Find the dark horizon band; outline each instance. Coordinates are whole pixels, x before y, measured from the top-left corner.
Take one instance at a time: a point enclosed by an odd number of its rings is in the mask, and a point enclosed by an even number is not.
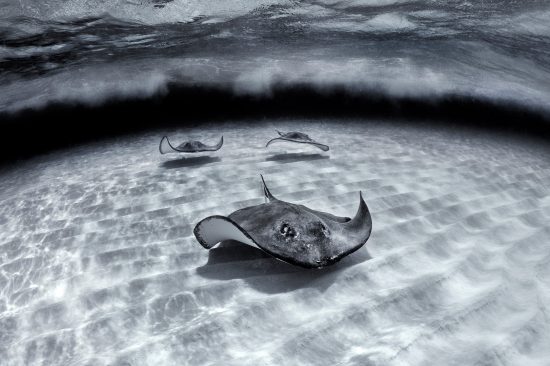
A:
[[[0,164],[37,155],[46,152],[108,137],[114,137],[141,131],[172,126],[195,126],[204,122],[235,120],[250,122],[266,118],[337,118],[355,119],[370,118],[406,121],[445,122],[457,127],[463,126],[511,132],[550,140],[550,112],[513,102],[501,102],[465,95],[452,95],[412,97],[397,97],[374,91],[363,92],[351,91],[341,86],[321,89],[308,85],[275,85],[270,94],[260,95],[240,94],[230,88],[195,85],[169,85],[167,92],[148,98],[139,97],[112,99],[99,106],[70,103],[57,103],[38,109],[30,109],[14,113],[0,112],[0,126],[4,140],[0,146]]]

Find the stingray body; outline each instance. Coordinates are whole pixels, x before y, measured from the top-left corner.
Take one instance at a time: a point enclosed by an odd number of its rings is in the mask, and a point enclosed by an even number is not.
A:
[[[228,216],[211,216],[204,219],[197,224],[194,230],[194,235],[204,248],[210,249],[220,242],[228,240],[235,240],[249,245],[256,246],[273,256],[286,262],[306,268],[317,268],[334,264],[347,255],[355,251],[364,245],[370,236],[372,228],[372,219],[368,208],[360,192],[359,197],[359,208],[354,218],[340,217],[327,213],[313,210],[305,206],[289,203],[276,199],[269,191],[262,178],[267,203],[241,209],[234,212]]]
[[[219,141],[216,145],[206,145],[199,141],[187,141],[181,144],[176,147],[172,146],[167,137],[165,135],[161,140],[159,147],[160,154],[173,153],[193,153],[209,151],[217,151],[222,147],[223,143],[223,135]]]
[[[324,151],[328,151],[329,147],[328,146],[315,141],[308,136],[307,134],[299,132],[293,132],[283,133],[279,131],[275,131],[279,134],[279,137],[272,139],[267,142],[266,147],[268,147],[271,143],[279,141],[286,141],[300,143],[304,143],[312,145]]]

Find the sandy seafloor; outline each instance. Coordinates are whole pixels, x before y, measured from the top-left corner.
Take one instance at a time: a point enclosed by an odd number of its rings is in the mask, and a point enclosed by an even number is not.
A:
[[[0,365],[531,365],[550,365],[550,163],[548,146],[504,135],[375,122],[344,123],[337,121],[267,121],[244,125],[229,123],[152,132],[78,147],[33,159],[0,173]],[[374,228],[367,245],[332,267],[320,270],[305,270],[280,262],[250,247],[236,245],[205,251],[192,236],[193,225],[210,214],[228,214],[237,209],[264,202],[259,174],[263,174],[273,194],[281,199],[339,215],[354,216],[361,189],[372,213]],[[176,142],[190,138],[214,143],[222,133],[226,142],[220,151],[191,158],[158,154],[158,142],[165,133]],[[265,142],[276,134],[274,130],[300,130],[332,148],[327,154],[311,146],[283,143],[264,148]]]

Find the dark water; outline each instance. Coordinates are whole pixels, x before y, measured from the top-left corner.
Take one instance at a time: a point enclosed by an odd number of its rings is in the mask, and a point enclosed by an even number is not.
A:
[[[234,94],[268,95],[275,84],[291,87],[297,83],[320,91],[338,87],[363,95],[375,92],[392,98],[409,97],[425,100],[455,95],[507,103],[511,101],[522,106],[547,110],[550,104],[550,6],[547,1],[528,0],[440,1],[357,0],[353,1],[175,1],[66,0],[62,1],[2,0],[0,4],[0,111],[11,112],[34,107],[78,102],[97,106],[114,98],[147,98],[165,93],[169,85],[211,87],[222,87]]]
[[[513,126],[515,132],[531,131],[538,135],[550,136],[550,5],[545,1],[411,1],[389,0],[322,1],[280,1],[260,0],[224,1],[68,0],[60,1],[0,0],[0,125],[4,136],[20,136],[0,146],[0,160],[6,161],[108,136],[174,124],[194,124],[198,120],[285,117],[344,117],[426,119],[492,126]]]

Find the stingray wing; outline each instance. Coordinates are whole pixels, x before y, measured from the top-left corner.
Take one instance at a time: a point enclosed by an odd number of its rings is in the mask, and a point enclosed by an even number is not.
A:
[[[186,148],[187,142],[181,144],[177,147],[172,146],[167,137],[165,135],[161,140],[159,147],[160,154],[164,154],[174,152],[192,153],[196,152],[211,151],[216,151],[220,149],[223,145],[223,135],[217,144],[209,146],[199,142],[198,147],[191,149]]]
[[[193,232],[196,238],[205,249],[211,249],[219,243],[228,240],[232,240],[256,247],[274,257],[282,261],[306,268],[312,268],[317,266],[308,263],[296,260],[296,259],[273,250],[268,246],[263,245],[254,240],[241,226],[229,218],[224,216],[210,216],[199,222],[195,227]]]
[[[300,205],[301,208],[315,215],[316,216],[325,220],[332,221],[339,223],[345,223],[351,221],[351,217],[344,217],[338,216],[328,213],[321,211],[314,210],[302,205]]]
[[[305,141],[292,139],[284,137],[280,137],[274,138],[268,141],[266,145],[267,148],[270,144],[271,144],[278,141],[285,141],[299,143],[309,144],[314,146],[324,151],[329,151],[329,146],[315,142],[316,141]]]
[[[169,141],[167,136],[164,136],[161,140],[159,146],[159,150],[161,154],[180,152],[175,148],[173,147]]]
[[[216,151],[220,149],[223,145],[223,135],[222,135],[219,141],[216,145],[210,146],[206,146],[205,144],[205,147],[204,151]]]
[[[201,145],[200,149],[197,150],[197,152],[204,151],[218,151],[223,145],[223,136],[222,136],[216,145],[206,145],[201,143]]]
[[[206,218],[200,221],[195,227],[193,233],[201,245],[206,249],[210,249],[219,243],[226,240],[234,240],[253,246],[257,245],[247,232],[231,219],[224,216],[215,215]]]

